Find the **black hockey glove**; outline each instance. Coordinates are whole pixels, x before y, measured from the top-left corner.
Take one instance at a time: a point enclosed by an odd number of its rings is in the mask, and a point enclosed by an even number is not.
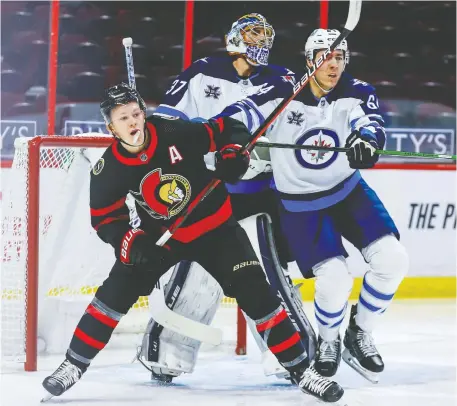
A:
[[[153,266],[161,263],[170,256],[170,251],[166,248],[156,245],[153,240],[146,235],[141,229],[132,229],[125,234],[121,242],[121,245],[118,257],[121,262],[127,265],[148,265]]]
[[[236,183],[246,172],[249,166],[250,159],[250,155],[248,151],[241,152],[241,145],[237,144],[230,144],[225,146],[215,154],[215,177],[227,183]]]
[[[354,130],[349,136],[346,141],[345,147],[350,149],[347,153],[347,158],[349,162],[349,166],[354,169],[364,169],[371,168],[375,165],[379,158],[379,154],[375,154],[375,150],[380,149],[376,140],[367,135],[363,135],[359,130]]]

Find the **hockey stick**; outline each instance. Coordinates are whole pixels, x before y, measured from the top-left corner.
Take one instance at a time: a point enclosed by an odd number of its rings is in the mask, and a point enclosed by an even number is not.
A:
[[[349,148],[339,147],[330,147],[307,145],[302,145],[279,143],[275,143],[260,141],[256,143],[256,147],[257,146],[273,148],[279,148],[301,150],[308,150],[327,151],[347,153],[349,150]],[[380,155],[391,156],[399,156],[417,158],[443,159],[456,160],[456,155],[434,154],[429,153],[409,152],[403,151],[381,150],[375,150],[375,154],[376,153]]]
[[[151,294],[152,298],[156,296],[157,300],[153,300],[154,303],[158,303],[160,305],[154,307],[152,315],[153,319],[159,324],[173,331],[199,341],[213,345],[219,345],[222,341],[222,331],[218,329],[193,320],[178,314],[169,308],[164,301],[164,295],[161,289],[155,288]]]
[[[123,38],[122,43],[125,49],[126,65],[127,69],[128,81],[130,87],[134,89],[136,89],[136,84],[134,70],[133,60],[132,49],[133,41],[131,37],[125,37],[127,38]]]
[[[156,296],[158,305],[150,309],[152,317],[157,323],[171,330],[202,342],[214,345],[219,345],[222,340],[222,332],[221,330],[187,318],[172,311],[167,305],[162,290],[155,288],[151,294]],[[129,86],[136,89],[132,49],[133,41],[131,37],[123,38],[122,43],[125,49],[126,64]]]
[[[273,122],[282,112],[285,108],[307,84],[316,72],[331,55],[337,46],[345,39],[349,36],[358,23],[360,16],[362,0],[350,0],[348,15],[346,23],[340,35],[323,54],[313,64],[303,76],[299,82],[293,87],[293,93],[288,99],[284,99],[266,119],[262,125],[255,131],[251,140],[243,149],[250,151],[253,149],[256,142],[266,131]],[[175,220],[175,221],[156,243],[157,245],[161,246],[166,243],[193,211],[222,181],[218,179],[214,179],[200,192],[184,211],[182,215]]]

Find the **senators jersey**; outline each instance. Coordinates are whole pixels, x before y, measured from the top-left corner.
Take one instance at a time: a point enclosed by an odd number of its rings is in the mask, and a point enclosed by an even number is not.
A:
[[[214,172],[207,169],[203,157],[206,153],[216,151],[230,143],[246,143],[250,134],[244,125],[231,118],[212,120],[205,124],[188,122],[180,119],[153,116],[147,119],[146,125],[150,135],[150,142],[144,150],[136,154],[128,153],[119,141],[114,141],[96,164],[91,172],[90,195],[90,208],[92,225],[101,239],[117,249],[124,235],[133,228],[139,228],[156,240],[169,228],[183,211],[199,194],[213,178]],[[178,229],[172,238],[182,243],[187,243],[228,221],[232,218],[231,204],[224,184],[222,182],[189,216],[183,226]]]

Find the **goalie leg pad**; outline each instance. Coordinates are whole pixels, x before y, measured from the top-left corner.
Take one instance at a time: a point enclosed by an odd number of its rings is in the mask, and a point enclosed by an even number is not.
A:
[[[223,293],[221,288],[214,278],[198,264],[184,261],[174,267],[171,278],[165,287],[166,301],[169,308],[179,314],[202,323],[209,325],[213,319],[222,298]],[[191,373],[195,367],[197,356],[201,343],[198,341],[169,330],[159,325],[151,318],[144,336],[141,354],[142,361],[151,366],[156,374],[166,373],[175,376],[185,373]],[[150,302],[150,307],[154,306],[154,303]]]
[[[317,340],[315,332],[303,309],[301,296],[298,290],[293,285],[291,278],[281,267],[275,247],[275,243],[271,223],[271,218],[266,214],[262,214],[257,217],[256,221],[257,231],[262,262],[269,281],[273,289],[277,294],[297,330],[304,341],[306,350],[310,360],[314,359],[317,347]]]

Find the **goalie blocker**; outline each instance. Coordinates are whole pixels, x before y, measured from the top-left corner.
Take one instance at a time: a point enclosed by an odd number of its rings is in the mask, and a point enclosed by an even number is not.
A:
[[[240,221],[252,244],[259,248],[261,264],[276,295],[285,309],[302,339],[310,359],[313,359],[316,351],[317,341],[315,333],[303,309],[298,286],[294,287],[288,273],[282,269],[277,255],[270,216],[266,214],[260,214]],[[165,301],[168,307],[180,315],[207,325],[212,322],[223,296],[222,289],[215,279],[200,266],[184,260],[161,278],[160,283],[165,292]],[[152,373],[152,378],[165,382],[169,382],[183,373],[193,373],[201,342],[186,336],[184,330],[179,333],[166,329],[151,317],[143,339],[142,346],[138,356],[139,361]],[[266,376],[274,375],[280,378],[289,377],[289,373],[276,359],[257,331],[256,323],[244,313],[248,325],[262,353],[262,365]],[[154,308],[159,305],[151,295],[149,305]]]

